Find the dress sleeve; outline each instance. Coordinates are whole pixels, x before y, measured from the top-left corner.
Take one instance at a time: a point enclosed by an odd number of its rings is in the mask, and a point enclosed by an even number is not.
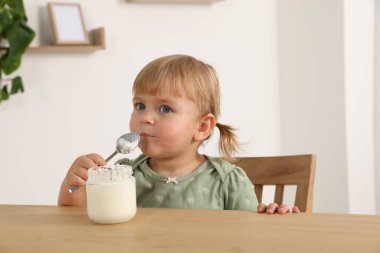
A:
[[[243,169],[239,167],[234,167],[236,168],[232,169],[225,179],[223,183],[224,207],[225,210],[241,210],[256,211],[258,203],[256,195],[254,191],[254,187],[250,180],[247,176]]]

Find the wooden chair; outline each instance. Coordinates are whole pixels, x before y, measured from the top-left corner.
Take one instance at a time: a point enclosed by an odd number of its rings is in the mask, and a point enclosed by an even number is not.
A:
[[[283,204],[284,186],[287,185],[296,185],[297,187],[295,199],[295,205],[299,208],[301,212],[312,212],[313,194],[315,169],[316,165],[316,156],[312,154],[307,154],[303,155],[280,156],[272,157],[237,157],[235,161],[232,162],[244,170],[254,185],[254,189],[260,204],[262,201],[263,185],[276,185],[274,203]]]

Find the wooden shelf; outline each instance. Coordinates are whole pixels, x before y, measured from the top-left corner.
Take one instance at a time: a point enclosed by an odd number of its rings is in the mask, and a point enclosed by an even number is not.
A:
[[[88,45],[44,45],[33,47],[29,47],[26,52],[34,53],[43,52],[92,52],[98,50],[104,50],[105,48],[105,32],[104,28],[98,28],[91,31],[90,32],[92,39],[92,44]]]
[[[191,3],[198,4],[206,4],[223,1],[224,0],[127,0],[127,2],[134,3],[180,3],[193,4]]]

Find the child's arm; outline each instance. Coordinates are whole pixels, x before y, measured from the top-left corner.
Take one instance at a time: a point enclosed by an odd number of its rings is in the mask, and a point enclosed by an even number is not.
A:
[[[106,161],[100,156],[96,154],[89,154],[82,156],[78,157],[73,163],[69,169],[61,185],[58,201],[58,205],[86,205],[86,193],[85,186],[88,175],[88,169],[92,167],[105,165]],[[74,186],[79,186],[78,190],[72,193],[69,192],[69,189]]]

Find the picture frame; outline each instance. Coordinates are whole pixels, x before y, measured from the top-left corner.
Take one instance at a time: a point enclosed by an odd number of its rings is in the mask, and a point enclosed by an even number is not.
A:
[[[51,23],[53,33],[53,37],[55,45],[89,45],[90,43],[88,33],[86,29],[80,4],[72,3],[48,3],[48,12]]]

